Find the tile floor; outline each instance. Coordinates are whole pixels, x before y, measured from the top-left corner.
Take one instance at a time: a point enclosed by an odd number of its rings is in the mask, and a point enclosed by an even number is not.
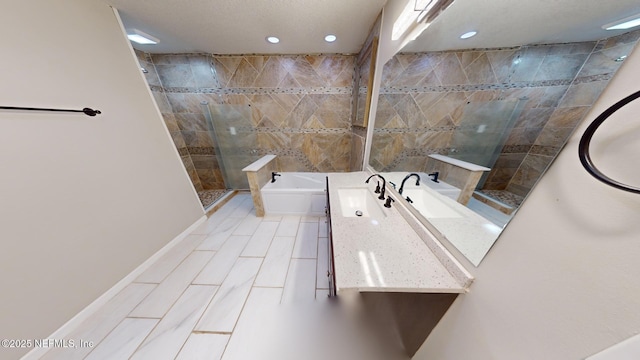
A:
[[[383,335],[369,323],[357,297],[328,298],[326,217],[278,216],[256,217],[250,195],[238,194],[207,219],[204,223],[168,252],[114,298],[66,337],[93,341],[96,345],[90,348],[69,349],[51,348],[42,359],[244,359],[408,359],[393,336]]]
[[[215,203],[219,199],[226,194],[230,190],[226,190],[208,190],[198,191],[198,195],[201,202],[204,208],[207,209]]]

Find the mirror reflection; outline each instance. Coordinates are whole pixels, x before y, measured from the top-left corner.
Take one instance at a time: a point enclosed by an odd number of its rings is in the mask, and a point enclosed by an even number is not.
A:
[[[640,32],[636,31],[599,41],[523,46],[507,48],[429,52],[419,52],[418,41],[409,44],[412,52],[399,52],[385,64],[382,76],[369,163],[375,170],[386,174],[398,191],[405,176],[412,172],[420,174],[422,184],[418,186],[410,179],[405,181],[403,198],[422,214],[422,220],[426,225],[434,227],[472,263],[478,265],[566,141],[604,89],[640,36]],[[438,184],[433,178],[437,172]]]

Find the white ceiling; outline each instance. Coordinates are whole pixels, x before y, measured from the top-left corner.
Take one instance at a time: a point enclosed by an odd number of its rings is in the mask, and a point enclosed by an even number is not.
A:
[[[373,23],[387,0],[139,0],[102,0],[119,9],[126,28],[137,28],[161,40],[159,45],[134,46],[146,52],[165,53],[203,52],[218,54],[265,54],[358,53]],[[416,40],[405,47],[404,51],[429,51],[471,48],[490,48],[542,43],[557,43],[595,40],[617,35],[625,31],[603,31],[601,26],[631,15],[640,14],[640,0],[457,0]],[[464,41],[458,36],[469,30],[477,30],[479,35]],[[282,41],[276,45],[268,44],[264,38],[269,35],[278,36]],[[335,43],[327,43],[322,39],[331,32],[339,37]]]
[[[146,52],[163,53],[203,52],[217,54],[269,54],[358,53],[386,0],[179,0],[103,0],[119,10],[126,29],[136,28],[161,40],[158,45],[134,46]],[[337,35],[338,40],[331,44],[324,41],[324,36],[331,33]],[[281,40],[279,44],[268,44],[265,39],[269,35],[277,36]]]

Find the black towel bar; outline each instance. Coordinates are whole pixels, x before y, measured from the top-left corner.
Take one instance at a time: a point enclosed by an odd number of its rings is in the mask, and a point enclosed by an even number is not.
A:
[[[34,111],[38,111],[61,112],[81,112],[89,116],[96,116],[97,114],[101,114],[101,111],[89,108],[85,108],[81,110],[65,109],[60,109],[40,108],[22,107],[18,107],[0,106],[0,109],[7,110],[15,110]]]

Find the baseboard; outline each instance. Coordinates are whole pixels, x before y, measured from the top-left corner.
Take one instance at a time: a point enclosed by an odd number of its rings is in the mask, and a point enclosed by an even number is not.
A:
[[[127,286],[131,283],[161,257],[165,254],[199,226],[206,221],[207,216],[203,216],[177,236],[117,283],[54,332],[47,339],[67,339],[74,329],[91,316]],[[20,359],[22,360],[40,359],[50,349],[45,347],[43,348],[34,348]]]

